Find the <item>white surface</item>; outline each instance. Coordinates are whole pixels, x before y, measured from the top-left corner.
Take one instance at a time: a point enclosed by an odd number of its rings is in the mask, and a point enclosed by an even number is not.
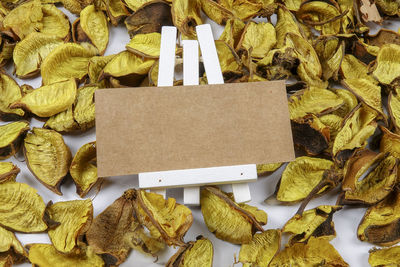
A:
[[[198,85],[199,83],[199,45],[197,40],[184,40],[182,41],[183,53],[183,84],[186,85]]]
[[[200,205],[200,187],[185,187],[183,190],[183,201],[185,205],[191,205],[196,206]]]
[[[248,202],[251,200],[251,194],[249,186],[249,183],[240,183],[236,184],[232,184],[232,191],[234,198],[234,199],[237,203],[241,203]]]
[[[347,207],[333,215],[337,236],[332,243],[344,259],[353,267],[368,267],[368,250],[374,246],[358,240],[356,235],[357,227],[366,209],[362,208],[351,208]],[[264,204],[264,199],[273,193],[284,166],[268,177],[260,177],[256,183],[250,183],[252,200],[249,204],[264,210],[268,213],[268,223],[263,229],[280,228],[294,215],[299,205],[287,206]],[[194,218],[193,224],[185,237],[185,241],[192,241],[199,235],[203,235],[211,240],[214,246],[214,267],[230,267],[235,262],[234,255],[238,255],[240,247],[217,239],[206,227],[199,207],[191,207]],[[126,177],[115,177],[104,180],[101,190],[96,197],[96,188],[92,189],[88,196],[93,199],[94,209],[94,215],[96,216],[123,193],[128,188],[137,187],[138,183],[136,175]],[[17,181],[26,183],[36,188],[46,203],[49,199],[53,202],[80,199],[75,192],[76,189],[70,178],[61,187],[64,196],[58,196],[46,188],[36,180],[27,168],[23,160],[23,156],[20,152],[17,157],[9,159],[21,168],[21,173],[17,176]],[[154,263],[154,258],[146,256],[133,250],[127,261],[120,266],[138,267],[149,266],[153,267],[162,266],[175,250],[171,248],[160,255],[158,262]],[[130,41],[125,27],[121,26],[116,28],[110,27],[110,42],[107,49],[106,54],[113,54],[125,49],[125,45]],[[95,140],[95,132],[93,129],[81,135],[65,135],[64,138],[73,155],[85,143]],[[47,233],[41,234],[16,234],[23,244],[38,242],[50,243]],[[307,208],[312,208],[322,204],[335,204],[337,196],[337,190],[312,201]],[[169,189],[168,195],[177,198],[178,203],[183,201],[182,190],[176,189]],[[41,78],[29,80],[17,80],[20,85],[28,83],[36,88],[40,86]],[[383,25],[396,31],[400,23],[390,23]],[[31,127],[41,127],[43,123],[32,119]],[[221,188],[226,191],[231,191],[231,186],[225,185]],[[218,31],[213,31],[216,39],[221,32],[220,27]],[[13,69],[10,65],[7,70],[10,75]],[[31,266],[29,264],[22,264],[21,267]],[[285,236],[282,245],[284,245],[287,238]],[[72,23],[75,16],[70,16]]]
[[[163,26],[161,33],[161,42],[159,63],[159,67],[157,85],[160,86],[172,86],[173,84],[174,73],[175,63],[175,53],[176,45],[177,31],[176,27],[170,26]]]

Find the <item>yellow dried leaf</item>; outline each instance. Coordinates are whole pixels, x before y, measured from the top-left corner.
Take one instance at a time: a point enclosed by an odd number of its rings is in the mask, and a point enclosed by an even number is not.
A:
[[[368,261],[371,267],[396,267],[400,261],[400,246],[395,246],[393,247],[381,249],[373,249],[369,251],[369,257]]]
[[[213,263],[213,246],[211,242],[207,239],[201,236],[200,235],[195,242],[191,241],[185,246],[179,249],[176,254],[171,257],[165,267],[188,267],[193,266],[212,267]]]
[[[239,262],[243,263],[244,266],[251,266],[268,267],[269,263],[279,250],[280,246],[281,233],[280,230],[271,229],[265,231],[262,233],[256,233],[253,238],[249,244],[242,244],[239,255]]]
[[[68,109],[74,102],[77,94],[76,83],[74,79],[69,79],[69,80],[58,82],[43,86],[25,95],[19,100],[10,106],[12,108],[17,108],[21,107],[30,112],[40,117],[49,117]]]
[[[91,58],[90,59],[88,65],[88,75],[91,84],[98,84],[98,82],[100,88],[105,87],[103,83],[101,82],[99,83],[99,79],[101,73],[103,69],[111,59],[115,57],[115,55],[110,55],[106,56],[95,56]]]
[[[226,194],[217,188],[211,187],[206,187],[201,192],[201,196],[200,201],[201,205],[201,209],[205,223],[210,231],[215,234],[217,238],[236,244],[241,244],[248,243],[252,240],[254,232],[258,230],[262,231],[262,226],[252,213],[237,204]],[[261,211],[259,212],[262,213],[266,216],[265,212]]]
[[[0,226],[0,254],[2,257],[5,253],[11,256],[13,260],[13,263],[17,263],[23,261],[27,255],[27,254],[24,248],[13,232],[9,231],[4,228]]]
[[[334,80],[338,80],[338,73],[344,56],[345,44],[344,42],[339,40],[339,38],[332,36],[322,37],[318,40],[314,46],[320,60],[322,68],[322,78],[325,80],[329,80],[331,77]]]
[[[117,26],[120,21],[125,17],[129,15],[129,12],[125,6],[125,4],[120,0],[105,0],[106,9],[108,17],[110,21],[113,26]]]
[[[13,33],[17,35],[20,40],[24,39],[25,36],[32,32],[36,31],[40,31],[43,27],[42,20],[43,16],[41,4],[40,0],[36,0],[32,1],[29,1],[20,5],[14,9],[9,12],[5,17],[2,23],[5,29],[10,29]]]
[[[67,43],[59,46],[52,51],[44,60],[41,66],[41,73],[44,85],[46,85],[60,81],[66,80],[70,78],[75,78],[80,81],[84,79],[88,72],[88,65],[89,59],[97,54],[98,52],[96,48],[88,44],[84,45],[82,44],[80,45],[72,43]]]
[[[77,193],[82,197],[84,197],[98,180],[97,172],[96,155],[96,142],[91,142],[84,145],[78,150],[73,159],[70,168],[70,172],[71,176],[75,183],[77,188]]]
[[[322,266],[326,266],[345,267],[349,266],[342,258],[333,246],[329,242],[325,237],[317,238],[311,237],[307,243],[296,243],[292,246],[287,247],[283,250],[278,253],[272,260],[269,267],[289,267],[294,266],[299,267]]]
[[[161,34],[157,32],[152,32],[154,33],[141,34],[137,34],[133,36],[129,43],[126,45],[126,49],[131,52],[143,57],[150,58],[157,58],[160,56]]]
[[[249,22],[244,29],[241,39],[239,42],[238,46],[244,48],[249,51],[251,51],[250,54],[253,58],[258,58],[260,59],[265,57],[271,49],[275,46],[276,42],[276,35],[274,26],[270,23],[260,22],[261,23]]]
[[[37,190],[24,183],[10,182],[0,184],[0,204],[2,208],[2,212],[0,214],[0,225],[15,231],[28,233],[35,232],[41,232],[46,230],[47,226],[43,219],[45,212],[45,205],[41,196],[37,194]]]
[[[124,0],[125,4],[126,2],[127,7],[136,12],[139,8],[148,3],[152,1],[153,0]]]
[[[364,169],[364,171],[367,175],[361,180],[359,175],[364,174],[359,171],[355,177],[349,177],[349,179],[355,180],[355,185],[353,190],[349,190],[345,192],[343,203],[357,203],[365,204],[369,205],[374,204],[384,199],[391,192],[395,185],[397,181],[397,168],[398,160],[394,157],[390,155],[384,159],[378,160],[377,165],[372,167],[372,168],[369,172]]]
[[[141,76],[146,75],[149,71],[155,60],[149,59],[144,59],[128,51],[123,51],[118,54],[110,60],[104,68],[102,76],[107,77],[111,76],[113,77],[136,76]]]
[[[29,261],[36,266],[45,267],[52,267],[56,266],[63,267],[77,266],[82,267],[101,267],[105,266],[105,264],[101,257],[95,254],[95,253],[91,247],[81,248],[82,252],[78,254],[72,254],[70,255],[58,252],[53,245],[47,244],[28,244],[29,254]]]
[[[257,164],[257,172],[258,176],[260,176],[264,175],[269,174],[275,171],[283,165],[283,163],[272,163],[268,164]]]
[[[383,46],[379,51],[376,61],[376,68],[373,72],[374,77],[381,83],[387,85],[391,84],[394,80],[400,77],[400,45],[392,44],[388,44]]]
[[[297,242],[306,242],[311,236],[315,237],[319,237],[323,236],[329,239],[333,239],[336,235],[332,218],[334,213],[342,208],[341,206],[333,206],[323,205],[303,212],[302,214],[297,214],[288,221],[284,226],[282,230],[283,233],[290,233],[291,235],[289,240],[289,244],[292,245]]]
[[[277,13],[277,22],[275,27],[277,40],[277,48],[281,48],[285,46],[286,41],[285,41],[287,33],[291,33],[295,34],[299,36],[302,36],[297,22],[294,16],[290,11],[283,7],[279,7]]]
[[[17,175],[20,171],[20,169],[15,165],[11,162],[0,162],[0,183],[11,181],[15,181],[15,179]]]
[[[73,108],[71,105],[68,109],[50,117],[46,122],[43,127],[44,128],[49,128],[61,133],[67,133],[74,132],[78,130],[79,130],[79,126],[74,119]]]
[[[56,36],[66,41],[70,40],[70,25],[68,17],[60,10],[56,6],[52,4],[46,4],[42,6],[43,17],[42,21],[43,27],[40,32],[50,35]]]
[[[366,65],[354,56],[350,54],[346,54],[344,57],[340,67],[341,73],[344,79],[363,79],[367,80],[371,83],[372,83],[376,85],[379,83],[372,76],[368,74],[368,69]]]
[[[96,86],[87,85],[78,89],[77,94],[76,101],[74,105],[74,109],[73,114],[75,120],[79,126],[80,131],[85,131],[91,128],[95,125],[95,108],[94,97],[95,91],[99,88]]]
[[[366,212],[358,227],[357,234],[358,238],[363,241],[382,246],[390,246],[399,242],[400,240],[399,228],[400,216],[400,194],[395,190],[386,198],[384,200],[369,208]]]
[[[387,128],[380,126],[380,128],[383,134],[380,143],[380,151],[384,153],[389,153],[393,156],[400,159],[400,135],[390,132]]]
[[[400,133],[400,94],[399,96],[400,90],[396,88],[395,91],[391,91],[388,98],[388,105],[387,107],[390,115],[391,121],[392,122],[394,127],[395,127],[395,131],[396,133]]]
[[[15,80],[6,74],[1,73],[0,76],[0,120],[6,121],[11,120],[19,119],[25,115],[25,112],[21,109],[12,109],[8,106],[18,100],[22,97],[21,89],[18,85]]]
[[[6,124],[0,126],[0,160],[9,158],[15,154],[19,149],[23,139],[26,133],[29,129],[29,123],[25,121],[20,121]]]
[[[235,17],[231,11],[222,5],[215,1],[211,0],[200,0],[201,7],[204,13],[212,20],[221,25],[222,25],[226,24],[228,20],[232,19]]]
[[[188,37],[196,37],[195,30],[195,26],[203,24],[200,13],[201,6],[199,0],[176,0],[172,1],[171,12],[174,25],[176,26],[181,34]]]
[[[220,64],[223,73],[228,72],[237,72],[241,70],[241,66],[239,65],[240,61],[235,51],[224,42],[219,40],[218,39],[215,43]]]
[[[337,115],[343,118],[344,118],[358,105],[358,101],[356,97],[353,93],[348,90],[342,89],[336,89],[335,92],[337,96],[343,100],[343,105],[333,112],[333,114]]]
[[[324,159],[302,156],[304,157],[299,157],[294,161],[289,163],[283,172],[282,175],[276,197],[278,201],[290,203],[300,201],[306,198],[313,189],[323,180],[325,171],[330,169],[335,165],[332,161]],[[319,194],[327,190],[327,186],[318,192]]]
[[[289,103],[290,119],[302,118],[308,114],[313,114],[317,116],[324,114],[329,113],[339,108],[343,105],[344,101],[334,93],[328,90],[324,89],[306,89],[298,95],[294,95],[289,98]]]
[[[338,133],[334,142],[332,150],[333,155],[335,160],[339,166],[343,166],[345,161],[354,153],[355,149],[361,148],[366,146],[368,138],[373,135],[377,126],[376,119],[377,115],[374,111],[364,106],[359,105],[347,116],[343,124],[342,129]]]
[[[47,207],[47,211],[50,219],[61,224],[56,227],[48,230],[48,234],[53,245],[59,252],[68,254],[74,251],[78,244],[78,238],[84,234],[88,229],[92,221],[93,215],[93,208],[91,199],[84,200],[60,201]]]
[[[400,3],[396,1],[388,0],[375,0],[376,4],[384,14],[391,16],[396,16],[394,15],[400,16]]]
[[[175,198],[169,198],[165,200],[162,195],[147,192],[143,190],[136,190],[134,196],[134,206],[137,217],[140,223],[148,228],[152,237],[163,241],[168,245],[183,245],[183,238],[186,233],[192,224],[193,220],[193,217],[190,209],[183,205],[176,203]]]
[[[221,35],[220,34],[219,40],[223,41],[229,45],[231,47],[236,47],[242,35],[243,29],[245,28],[245,24],[242,20],[235,18],[234,18],[227,20],[224,30]],[[213,1],[209,1],[214,3],[216,3]]]
[[[71,153],[68,147],[64,142],[62,135],[52,130],[37,128],[33,128],[32,132],[27,135],[24,141],[25,155],[28,167],[34,175],[41,183],[54,192],[60,195],[62,195],[59,188],[62,181],[68,172],[71,160]]]
[[[89,5],[83,9],[80,14],[80,25],[82,29],[85,33],[91,42],[98,50],[101,55],[104,54],[108,44],[109,38],[109,32],[107,19],[104,13],[100,10],[96,10],[96,7],[93,5]]]
[[[16,44],[13,54],[13,59],[15,66],[15,71],[16,75],[20,78],[27,78],[32,77],[39,73],[40,66],[43,59],[54,49],[63,43],[61,39],[56,36],[53,36],[41,33],[31,33],[24,39]]]

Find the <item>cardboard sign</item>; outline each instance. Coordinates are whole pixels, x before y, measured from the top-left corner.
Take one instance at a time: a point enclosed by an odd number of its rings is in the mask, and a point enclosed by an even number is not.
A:
[[[95,95],[96,111],[97,161],[99,177],[126,175],[147,172],[224,166],[244,164],[285,162],[294,160],[294,152],[285,85],[284,81],[244,83],[192,86],[157,87],[146,87],[97,90]]]

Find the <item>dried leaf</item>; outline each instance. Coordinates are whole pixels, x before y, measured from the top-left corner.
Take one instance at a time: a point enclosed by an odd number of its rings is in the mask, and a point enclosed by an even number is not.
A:
[[[16,154],[19,149],[23,139],[26,133],[30,128],[28,122],[24,121],[15,122],[6,124],[0,126],[0,159],[6,159]]]
[[[17,175],[20,171],[20,169],[15,165],[11,162],[0,162],[0,183],[11,181],[15,181],[15,179]]]
[[[197,266],[212,267],[213,263],[213,246],[211,242],[206,238],[199,236],[195,242],[191,241],[186,245],[178,250],[176,254],[171,257],[165,267],[176,267]]]
[[[6,121],[13,120],[21,119],[26,113],[21,109],[12,109],[8,106],[18,100],[22,97],[21,89],[13,78],[5,74],[1,73],[0,76],[0,120]]]

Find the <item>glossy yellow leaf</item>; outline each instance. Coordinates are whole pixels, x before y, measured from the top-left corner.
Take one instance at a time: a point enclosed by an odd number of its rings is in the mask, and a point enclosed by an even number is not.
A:
[[[230,196],[218,189],[213,187],[206,187],[201,192],[201,196],[200,201],[201,205],[201,209],[205,223],[210,231],[215,234],[217,238],[236,244],[241,244],[248,243],[252,240],[254,232],[263,228],[260,223],[256,218],[254,214],[250,212],[243,205],[242,207],[231,199]],[[260,213],[266,217],[266,213],[259,210]],[[253,208],[251,212],[255,212]]]
[[[17,175],[20,171],[20,169],[15,165],[11,162],[0,162],[0,183],[6,182],[9,181],[15,181],[15,179]]]
[[[193,222],[193,217],[190,209],[183,205],[176,203],[176,199],[172,198],[164,199],[162,195],[147,192],[143,190],[136,190],[134,197],[134,206],[139,222],[149,229],[150,233],[153,238],[157,238],[163,241],[168,245],[179,245],[183,244],[183,238]]]
[[[91,199],[87,199],[85,200],[62,201],[53,204],[47,207],[47,211],[50,219],[61,224],[52,229],[48,229],[48,234],[53,245],[59,252],[69,254],[67,253],[72,253],[78,244],[78,238],[84,234],[88,229],[92,221],[93,215],[93,208]]]
[[[242,35],[243,29],[245,28],[245,24],[242,20],[235,18],[234,18],[227,20],[224,30],[218,39],[223,41],[226,43],[231,47],[236,47]],[[215,2],[213,1],[209,1],[213,3]]]
[[[138,34],[132,37],[132,38],[128,44],[126,45],[126,49],[131,52],[143,57],[150,58],[157,58],[160,56],[161,34],[157,32],[153,32],[153,33],[142,34]]]
[[[56,36],[53,36],[41,33],[31,33],[23,40],[17,43],[14,50],[13,55],[13,59],[15,66],[15,72],[18,77],[23,78],[28,78],[34,76],[39,73],[41,63],[51,51],[63,43],[61,39]]]
[[[52,51],[44,60],[41,66],[41,72],[43,84],[46,85],[60,81],[66,80],[72,78],[82,81],[88,72],[88,63],[90,58],[98,54],[98,52],[96,48],[88,44],[85,45],[83,44],[66,43],[59,46]]]
[[[286,41],[285,41],[287,33],[291,33],[295,34],[299,36],[302,36],[297,22],[296,19],[292,13],[284,7],[280,6],[282,7],[278,7],[277,16],[277,22],[275,27],[277,40],[277,48],[281,48],[285,46]]]
[[[98,50],[101,55],[104,54],[108,44],[109,38],[109,32],[107,19],[104,13],[100,10],[96,10],[96,7],[93,5],[89,5],[83,9],[80,14],[80,25],[82,29],[85,33],[91,42]]]
[[[96,142],[91,142],[84,145],[78,150],[73,159],[70,168],[70,172],[71,176],[75,183],[77,188],[77,193],[82,197],[84,197],[98,180],[97,172],[96,155]]]
[[[8,106],[16,101],[18,101],[22,96],[21,88],[20,88],[15,80],[6,74],[1,73],[0,76],[0,119],[5,121],[19,119],[26,114],[22,109],[12,109]]]
[[[289,163],[283,172],[279,185],[276,197],[278,201],[290,203],[300,201],[306,198],[315,187],[323,180],[325,172],[333,167],[334,163],[329,160],[319,158],[315,158],[303,156],[304,157],[299,157],[294,161]],[[326,191],[326,187],[319,192],[320,193]]]
[[[336,115],[337,115],[343,118],[344,118],[358,105],[358,101],[356,97],[353,93],[348,90],[344,89],[337,89],[333,92],[335,92],[337,96],[343,100],[344,104],[332,113]]]
[[[323,205],[312,209],[304,211],[301,215],[297,214],[288,221],[283,227],[282,232],[292,234],[289,240],[289,244],[292,245],[298,242],[306,242],[311,236],[315,237],[319,237],[324,236],[333,239],[336,235],[334,224],[332,220],[333,214],[337,211],[341,209],[341,206],[333,206]]]
[[[324,238],[317,238],[311,237],[307,243],[296,243],[292,246],[287,247],[283,250],[278,253],[272,260],[269,267],[289,267],[294,266],[299,267],[322,266],[326,266],[345,267],[349,266],[342,258],[333,246],[329,243],[328,239]]]
[[[73,110],[73,106],[70,106],[68,109],[50,117],[46,122],[43,127],[44,128],[49,128],[61,133],[66,133],[75,132],[79,130],[79,126],[76,122],[74,118]]]
[[[376,61],[376,68],[373,72],[374,77],[377,78],[380,83],[387,85],[391,84],[396,78],[400,77],[400,45],[392,44],[387,44],[382,47],[379,51]]]
[[[239,255],[239,262],[243,263],[244,266],[251,266],[268,267],[269,263],[279,250],[280,246],[281,233],[280,230],[271,229],[265,231],[261,233],[256,233],[253,238],[249,244],[242,244]]]
[[[91,84],[99,84],[99,88],[105,87],[103,83],[98,81],[101,73],[103,69],[111,59],[115,57],[115,55],[109,55],[107,56],[95,56],[91,58],[90,59],[88,65],[88,75]]]
[[[76,83],[74,79],[69,79],[69,80],[58,82],[43,86],[25,95],[19,100],[11,105],[10,107],[15,108],[19,108],[21,107],[30,112],[40,117],[49,117],[68,109],[74,102],[77,94]]]
[[[68,172],[71,160],[71,153],[68,147],[64,142],[62,135],[52,130],[37,128],[33,128],[32,132],[27,135],[24,141],[25,155],[28,167],[34,175],[41,183],[54,192],[60,195],[62,195],[59,188],[62,181]]]
[[[260,176],[269,174],[275,171],[280,168],[283,164],[284,163],[271,163],[269,164],[257,164],[257,174]]]
[[[0,126],[0,160],[8,158],[14,155],[19,149],[23,139],[26,133],[29,129],[29,123],[25,121],[20,121],[6,124]]]
[[[217,23],[221,25],[224,25],[229,19],[233,19],[234,17],[233,13],[228,9],[224,7],[224,6],[217,2],[212,0],[198,0],[201,4],[202,11],[211,19]]]
[[[2,212],[0,214],[0,225],[15,231],[28,233],[35,232],[41,232],[46,230],[47,226],[43,219],[45,212],[45,204],[41,196],[37,194],[37,190],[24,183],[10,182],[0,184],[0,204],[2,208]]]
[[[210,240],[206,238],[199,236],[195,242],[191,241],[185,246],[178,250],[177,253],[172,256],[166,265],[166,267],[173,267],[177,266],[180,267],[201,266],[208,267],[212,267],[213,263],[213,246]]]
[[[381,96],[381,87],[373,83],[367,79],[362,79],[347,79],[343,80],[344,87],[346,87],[363,102],[370,107],[383,115],[382,101]]]
[[[341,107],[344,103],[344,101],[334,93],[328,90],[324,89],[307,89],[298,94],[299,95],[294,95],[289,98],[289,103],[290,119],[302,118],[308,114],[313,114],[317,116],[324,114],[329,113]]]
[[[371,267],[396,267],[400,261],[400,246],[394,246],[394,247],[379,249],[373,249],[369,251],[369,257],[368,261]]]
[[[70,24],[67,16],[59,9],[55,5],[51,4],[42,5],[43,18],[42,21],[43,27],[40,32],[50,35],[56,36],[66,41],[70,40]]]
[[[400,194],[395,189],[387,198],[368,209],[365,214],[358,227],[357,234],[358,238],[363,241],[382,246],[390,246],[399,242],[400,240],[399,228],[400,216]]]
[[[253,58],[261,58],[265,57],[270,50],[275,46],[276,42],[276,35],[274,26],[270,23],[260,22],[261,23],[249,22],[244,29],[241,39],[239,43],[239,47],[242,47],[248,50]]]
[[[72,254],[70,255],[58,252],[53,245],[47,244],[28,244],[29,254],[29,261],[33,264],[37,266],[44,267],[55,267],[53,266],[66,267],[76,266],[83,267],[101,267],[105,266],[103,259],[95,253],[91,247],[81,248],[82,252],[78,254]]]
[[[380,128],[383,134],[380,143],[380,151],[385,153],[389,153],[393,156],[400,159],[400,135],[390,132],[387,128],[380,126]]]

